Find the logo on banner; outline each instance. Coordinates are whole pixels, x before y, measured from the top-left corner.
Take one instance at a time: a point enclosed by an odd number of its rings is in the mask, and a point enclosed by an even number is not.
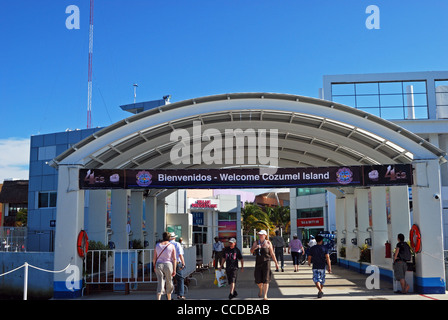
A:
[[[341,184],[345,185],[351,183],[353,179],[353,172],[348,168],[344,167],[340,169],[339,169],[336,174],[337,178],[337,181]]]
[[[136,176],[137,179],[136,182],[138,186],[145,187],[149,186],[152,182],[152,175],[147,171],[139,171]]]

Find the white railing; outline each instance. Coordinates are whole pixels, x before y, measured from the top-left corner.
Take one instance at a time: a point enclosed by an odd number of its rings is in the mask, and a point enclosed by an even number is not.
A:
[[[86,284],[92,284],[121,283],[146,283],[157,282],[152,269],[153,249],[125,249],[121,250],[88,250],[86,260]]]
[[[157,282],[152,266],[153,255],[154,249],[128,249],[116,250],[88,250],[86,258],[86,284],[103,284],[126,283],[152,283]],[[186,278],[196,270],[196,246],[184,248],[184,256],[186,268],[181,274]]]

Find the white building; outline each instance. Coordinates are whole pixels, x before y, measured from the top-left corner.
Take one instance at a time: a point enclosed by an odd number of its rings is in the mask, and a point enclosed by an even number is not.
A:
[[[353,107],[391,121],[423,138],[444,151],[448,151],[448,71],[441,72],[417,72],[395,73],[334,75],[327,75],[323,77],[323,88],[320,92],[320,98]],[[291,222],[293,233],[295,225],[297,231],[306,238],[310,235],[322,231],[336,231],[335,210],[335,194],[318,189],[305,189],[291,189]],[[443,220],[444,248],[448,250],[448,164],[441,164],[441,173]],[[302,226],[306,218],[315,218],[309,226]]]

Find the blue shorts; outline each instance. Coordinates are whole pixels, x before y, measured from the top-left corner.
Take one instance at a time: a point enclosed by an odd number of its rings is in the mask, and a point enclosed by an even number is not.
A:
[[[324,284],[325,282],[325,269],[312,269],[313,271],[313,282],[315,283],[320,282],[318,283]]]

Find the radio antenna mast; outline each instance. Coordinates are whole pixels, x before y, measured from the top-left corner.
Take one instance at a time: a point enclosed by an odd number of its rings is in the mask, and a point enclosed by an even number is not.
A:
[[[92,96],[92,67],[93,45],[93,28],[94,0],[90,0],[90,8],[89,31],[89,42],[88,65],[88,92],[87,115],[87,129],[91,128],[91,118]]]

